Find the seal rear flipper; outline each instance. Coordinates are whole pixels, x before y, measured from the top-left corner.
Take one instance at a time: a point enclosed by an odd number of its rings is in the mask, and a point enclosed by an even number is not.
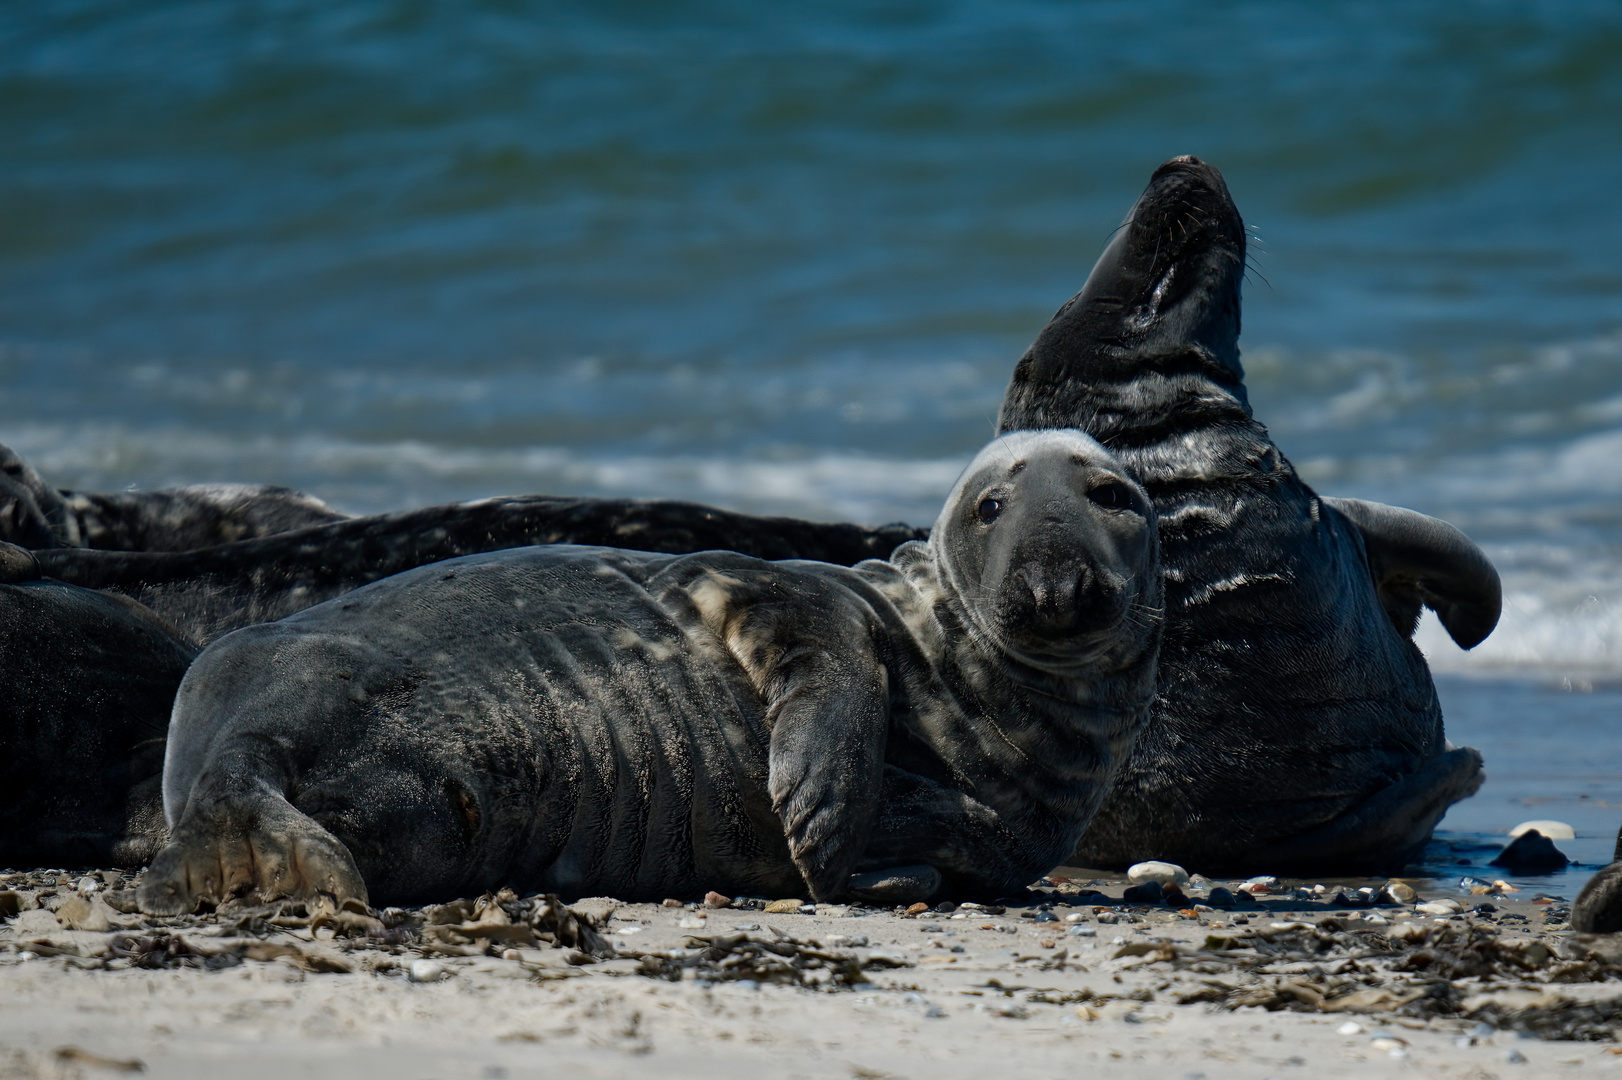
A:
[[[169,842],[157,856],[140,883],[136,900],[142,912],[154,915],[179,915],[194,912],[200,903],[218,904],[234,896],[250,895],[263,902],[280,898],[310,901],[324,894],[340,905],[347,900],[369,901],[366,886],[347,847],[312,819],[296,810],[281,794],[264,785],[243,784],[244,789],[201,799],[195,792]]]
[[[1383,606],[1400,633],[1412,637],[1422,605],[1435,611],[1447,632],[1461,648],[1470,649],[1486,638],[1498,622],[1502,601],[1501,583],[1495,568],[1482,550],[1462,532],[1448,523],[1414,511],[1363,500],[1321,497],[1322,502],[1348,519],[1361,533],[1371,571]]]
[[[1246,863],[1273,873],[1391,873],[1400,871],[1418,855],[1450,805],[1475,793],[1483,781],[1481,753],[1468,747],[1450,750],[1431,759],[1422,768],[1387,786],[1324,826],[1256,852]]]

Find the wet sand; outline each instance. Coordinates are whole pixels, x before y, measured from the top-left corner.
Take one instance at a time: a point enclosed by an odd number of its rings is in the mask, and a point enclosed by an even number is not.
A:
[[[284,905],[161,920],[128,913],[130,876],[107,871],[81,892],[80,876],[34,872],[0,879],[19,911],[0,931],[0,1077],[117,1075],[438,1077],[615,1076],[953,1077],[1046,1076],[1101,1067],[1128,1075],[1235,1077],[1334,1075],[1543,1076],[1622,1066],[1611,1041],[1622,1012],[1622,942],[1573,935],[1564,924],[1565,904],[1517,894],[1424,893],[1423,902],[1451,899],[1464,910],[1438,914],[1410,904],[1363,908],[1295,895],[1291,881],[1240,911],[1123,905],[1121,879],[1060,880],[998,910],[898,911],[823,905],[811,913],[579,900],[571,909],[509,896],[415,911],[341,912]]]

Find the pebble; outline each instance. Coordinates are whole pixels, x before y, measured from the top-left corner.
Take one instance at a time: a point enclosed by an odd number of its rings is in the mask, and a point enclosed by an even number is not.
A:
[[[1214,909],[1228,910],[1234,907],[1237,901],[1233,892],[1223,886],[1217,886],[1210,889],[1205,902]]]
[[[80,878],[76,885],[76,889],[79,893],[87,895],[96,891],[100,888],[102,883],[98,879],[88,876]]]
[[[1572,826],[1564,822],[1553,820],[1535,820],[1521,823],[1510,830],[1507,835],[1515,838],[1530,830],[1536,830],[1551,840],[1575,840],[1575,831]]]
[[[925,913],[929,910],[929,905],[920,902],[910,905],[906,910],[907,914],[912,915],[917,915]]]
[[[416,959],[409,966],[409,976],[411,981],[419,983],[433,983],[445,978],[449,973],[445,966],[438,961],[427,959]]]
[[[704,900],[705,905],[712,908],[725,908],[730,906],[733,902],[731,898],[712,890],[706,893]]]
[[[1450,898],[1445,898],[1439,900],[1418,904],[1414,910],[1422,913],[1443,916],[1461,913],[1463,908],[1459,902]]]
[[[667,898],[662,901],[661,906],[667,908],[679,908],[684,906],[681,900]]]
[[[763,909],[765,913],[773,914],[798,913],[805,902],[799,899],[780,899],[771,902]]]
[[[1527,1058],[1517,1049],[1512,1048],[1505,1053],[1504,1058],[1505,1062],[1511,1064],[1526,1064]]]
[[[1127,888],[1123,891],[1122,900],[1127,903],[1136,904],[1159,905],[1164,901],[1164,892],[1159,882],[1153,880]]]
[[[1337,1033],[1343,1036],[1350,1036],[1361,1034],[1364,1030],[1360,1024],[1354,1021],[1348,1021],[1337,1027]]]
[[[707,924],[703,919],[696,917],[689,916],[679,920],[677,924],[678,928],[687,929],[697,929],[704,928]]]
[[[1398,881],[1390,881],[1384,887],[1383,892],[1397,902],[1401,904],[1411,904],[1417,902],[1418,894],[1411,886],[1404,882]]]
[[[1091,927],[1078,925],[1070,927],[1068,932],[1070,936],[1084,938],[1096,936],[1096,930]]]
[[[1155,882],[1163,886],[1175,884],[1180,885],[1187,884],[1191,878],[1188,872],[1180,866],[1167,862],[1150,860],[1132,865],[1127,872],[1127,880],[1130,885],[1141,885],[1148,882]]]

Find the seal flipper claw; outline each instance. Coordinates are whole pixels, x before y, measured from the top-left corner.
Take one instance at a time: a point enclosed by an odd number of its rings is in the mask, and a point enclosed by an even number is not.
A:
[[[943,882],[942,874],[933,865],[919,864],[856,874],[851,876],[845,893],[850,900],[881,905],[909,904],[928,901],[940,892]]]
[[[1327,824],[1302,835],[1275,844],[1246,858],[1245,866],[1272,866],[1280,872],[1390,873],[1402,870],[1419,852],[1450,805],[1476,792],[1483,780],[1481,754],[1468,747],[1452,749],[1431,759],[1421,768],[1386,787]]]
[[[1361,533],[1369,565],[1382,604],[1398,630],[1411,637],[1422,605],[1435,611],[1447,632],[1460,647],[1469,650],[1486,638],[1495,626],[1501,613],[1502,596],[1499,576],[1483,551],[1461,531],[1443,521],[1411,510],[1363,500],[1321,497],[1321,502],[1349,519]]]
[[[194,800],[175,829],[170,843],[157,855],[138,888],[137,902],[142,912],[153,915],[189,914],[204,902],[218,904],[234,896],[249,895],[261,901],[277,899],[311,900],[326,895],[339,905],[350,899],[368,903],[367,888],[347,848],[334,836],[272,791],[259,791],[250,796],[230,796],[213,800]]]

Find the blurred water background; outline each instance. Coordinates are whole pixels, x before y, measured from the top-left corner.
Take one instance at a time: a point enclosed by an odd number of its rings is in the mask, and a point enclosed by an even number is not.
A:
[[[1192,152],[1218,164],[1258,238],[1246,294],[1244,356],[1256,413],[1319,490],[1403,504],[1456,522],[1487,547],[1506,577],[1508,607],[1496,635],[1468,656],[1424,625],[1454,739],[1486,750],[1492,781],[1446,823],[1454,839],[1494,835],[1523,817],[1583,817],[1573,855],[1603,862],[1622,811],[1622,433],[1622,6],[1607,2],[1194,3],[1190,0],[825,3],[793,12],[762,4],[380,0],[39,0],[0,7],[0,435],[60,486],[99,489],[220,480],[288,483],[357,513],[518,491],[670,496],[814,517],[929,522],[956,471],[989,435],[1011,365],[1055,308],[1078,288],[1107,235],[1162,158]]]

